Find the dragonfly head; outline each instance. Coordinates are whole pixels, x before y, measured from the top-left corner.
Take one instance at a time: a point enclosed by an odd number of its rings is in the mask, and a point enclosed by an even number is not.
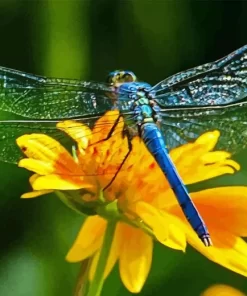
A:
[[[116,87],[117,87],[124,83],[129,82],[134,82],[137,80],[136,76],[132,71],[124,70],[117,70],[110,72],[108,76],[107,77],[107,82]]]

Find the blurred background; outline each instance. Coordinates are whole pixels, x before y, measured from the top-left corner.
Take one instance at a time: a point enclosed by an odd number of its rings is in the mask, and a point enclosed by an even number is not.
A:
[[[77,1],[41,0],[0,0],[0,65],[40,75],[100,81],[104,81],[108,71],[121,68],[133,70],[139,78],[153,84],[177,72],[220,58],[247,43],[247,1],[178,1],[138,0],[134,1],[100,0]],[[1,237],[0,250],[0,295],[13,296],[55,296],[72,295],[80,264],[70,264],[65,261],[64,257],[72,244],[84,219],[64,206],[61,202],[52,195],[30,200],[20,200],[20,195],[29,190],[28,178],[29,174],[13,165],[0,164],[0,233]],[[234,286],[247,294],[247,279],[223,268],[208,260],[188,246],[186,255],[156,244],[151,273],[141,295],[174,295],[197,296],[211,284],[222,283]],[[234,158],[242,164],[243,169],[235,175],[218,178],[197,185],[195,189],[230,184],[247,184],[247,161],[241,153]],[[118,266],[116,266],[105,284],[103,295],[130,295],[119,279]]]

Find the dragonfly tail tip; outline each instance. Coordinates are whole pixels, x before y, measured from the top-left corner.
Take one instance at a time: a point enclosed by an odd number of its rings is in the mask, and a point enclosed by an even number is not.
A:
[[[206,247],[212,246],[213,244],[209,234],[206,234],[202,236],[201,239],[203,243]]]

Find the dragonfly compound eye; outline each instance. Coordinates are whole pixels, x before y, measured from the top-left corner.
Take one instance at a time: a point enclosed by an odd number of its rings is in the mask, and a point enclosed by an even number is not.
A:
[[[132,71],[122,70],[116,70],[114,71],[109,73],[109,74],[107,77],[107,82],[115,86],[123,83],[130,82],[134,82],[137,80],[136,76]]]

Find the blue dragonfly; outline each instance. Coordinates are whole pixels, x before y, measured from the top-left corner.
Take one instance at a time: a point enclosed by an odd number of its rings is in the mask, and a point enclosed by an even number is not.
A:
[[[205,246],[212,245],[209,233],[203,220],[191,199],[188,192],[169,155],[169,149],[196,139],[203,132],[216,129],[221,130],[221,137],[217,148],[235,153],[246,147],[247,143],[247,46],[243,46],[227,56],[214,62],[205,64],[174,75],[152,86],[147,83],[138,81],[134,73],[130,71],[114,71],[109,74],[105,83],[87,82],[77,80],[50,78],[34,75],[6,68],[0,66],[0,109],[1,113],[0,128],[0,160],[6,162],[17,163],[23,155],[16,145],[16,138],[24,134],[35,133],[45,133],[65,143],[68,138],[55,127],[60,120],[73,119],[92,127],[96,120],[109,110],[116,109],[120,111],[119,118],[124,117],[129,143],[129,151],[123,161],[122,165],[131,151],[131,137],[134,129],[139,135],[167,178],[187,219]],[[108,135],[111,136],[118,122],[114,118],[113,127]],[[113,176],[110,185],[117,176],[118,170]]]

